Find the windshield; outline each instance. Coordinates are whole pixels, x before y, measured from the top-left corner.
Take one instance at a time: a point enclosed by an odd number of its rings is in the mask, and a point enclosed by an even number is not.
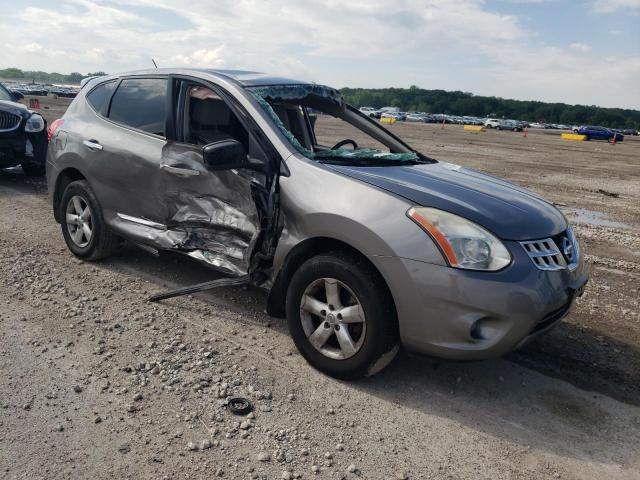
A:
[[[247,88],[297,151],[309,158],[326,163],[385,164],[410,163],[423,163],[431,160],[412,149],[379,125],[361,114],[356,109],[345,104],[344,99],[338,91],[331,88],[317,85],[279,85],[281,86],[253,87]]]
[[[0,100],[13,101],[14,101],[14,99],[10,92],[3,86],[5,85],[0,84]]]

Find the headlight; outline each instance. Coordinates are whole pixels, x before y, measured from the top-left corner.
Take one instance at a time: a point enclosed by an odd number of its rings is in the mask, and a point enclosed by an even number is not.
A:
[[[472,270],[497,271],[505,267],[511,263],[511,255],[502,242],[484,228],[464,218],[438,209],[425,207],[414,207],[407,210],[407,216],[423,229],[435,242],[451,267]]]
[[[33,113],[27,120],[25,127],[25,132],[32,133],[39,132],[43,130],[45,125],[44,120],[39,114]]]

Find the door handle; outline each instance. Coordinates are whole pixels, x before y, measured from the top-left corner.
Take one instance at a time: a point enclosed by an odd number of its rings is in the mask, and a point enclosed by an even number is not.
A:
[[[85,140],[81,143],[88,148],[93,151],[101,151],[103,150],[103,146],[98,142],[94,140]]]
[[[175,167],[168,165],[161,165],[160,168],[172,174],[182,176],[196,176],[200,175],[200,171],[186,168],[181,168]]]

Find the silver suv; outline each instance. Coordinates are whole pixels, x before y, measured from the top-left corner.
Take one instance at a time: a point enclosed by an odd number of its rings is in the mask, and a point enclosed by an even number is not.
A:
[[[212,285],[250,283],[268,291],[268,313],[287,317],[291,334],[302,355],[319,370],[340,378],[353,378],[374,373],[389,363],[401,345],[413,351],[451,359],[479,359],[505,354],[553,327],[566,314],[588,280],[581,250],[564,216],[555,207],[537,195],[502,180],[424,156],[352,106],[333,88],[250,72],[162,69],[102,77],[86,83],[62,119],[51,124],[47,171],[53,211],[69,249],[78,257],[95,261],[109,256],[122,239],[156,249],[178,252],[227,275]]]

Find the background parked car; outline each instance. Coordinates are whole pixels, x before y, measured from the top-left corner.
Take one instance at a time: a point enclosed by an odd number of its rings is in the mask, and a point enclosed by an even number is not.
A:
[[[497,130],[503,130],[522,131],[523,129],[522,125],[518,122],[513,120],[502,120],[498,122],[498,124],[493,127]]]
[[[382,112],[380,118],[394,118],[398,121],[404,121],[406,120],[406,116],[407,115],[402,112],[390,111],[385,111],[387,112]]]
[[[408,113],[405,120],[409,122],[425,122],[425,115],[421,113],[413,112],[415,113]]]
[[[31,111],[24,105],[18,102],[19,98],[15,93],[11,92],[0,83],[0,168],[8,168],[20,165],[26,175],[31,176],[44,175],[47,144],[46,120],[38,113]]]
[[[611,141],[615,136],[616,142],[624,141],[624,135],[607,128],[598,126],[583,126],[578,129],[578,134],[586,135],[587,140],[604,140]]]
[[[361,107],[360,109],[359,107],[359,111],[365,115],[374,118],[378,118],[379,120],[381,112],[378,110],[372,107]]]
[[[491,128],[495,128],[496,127],[500,124],[501,120],[499,119],[491,118],[487,118],[484,123],[485,127]]]

